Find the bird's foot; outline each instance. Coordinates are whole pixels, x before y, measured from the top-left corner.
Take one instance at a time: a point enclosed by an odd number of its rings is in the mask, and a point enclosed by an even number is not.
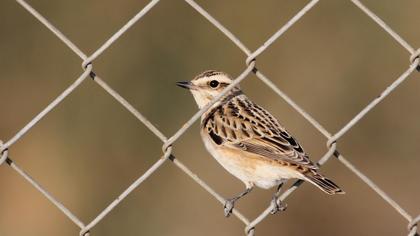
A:
[[[274,196],[271,202],[272,210],[271,208],[270,214],[275,214],[280,211],[285,211],[287,208],[287,204],[282,202],[281,200],[275,197]]]
[[[225,201],[224,208],[224,213],[225,217],[229,217],[231,214],[233,210],[235,201],[234,199],[228,199]]]

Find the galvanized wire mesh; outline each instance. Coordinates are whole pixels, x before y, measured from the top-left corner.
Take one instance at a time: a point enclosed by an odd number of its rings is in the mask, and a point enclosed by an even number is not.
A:
[[[420,71],[420,49],[415,49],[369,9],[357,0],[351,0],[354,4],[374,21],[407,51],[410,56],[410,63],[407,69],[388,87],[336,133],[330,133],[308,113],[283,92],[267,77],[256,67],[256,59],[262,53],[308,12],[316,6],[319,0],[312,0],[255,51],[250,50],[232,33],[198,4],[192,0],[184,1],[210,22],[235,44],[246,56],[245,60],[246,66],[242,73],[216,98],[212,102],[192,116],[176,133],[170,136],[166,136],[126,100],[102,80],[93,70],[93,62],[112,44],[131,27],[158,4],[160,0],[152,0],[91,55],[87,55],[83,52],[59,30],[24,0],[16,0],[19,4],[41,22],[74,52],[82,59],[83,72],[72,84],[26,125],[11,138],[4,143],[0,141],[0,165],[6,163],[40,192],[69,218],[75,224],[79,227],[81,236],[89,235],[91,230],[128,195],[153,173],[158,170],[166,160],[170,160],[186,174],[222,204],[226,201],[217,192],[172,154],[173,145],[209,107],[217,101],[232,88],[246,78],[252,71],[265,84],[275,92],[300,114],[321,133],[325,136],[328,150],[317,164],[322,165],[334,156],[346,167],[350,170],[365,183],[404,218],[408,221],[408,236],[417,235],[418,224],[420,217],[411,215],[348,160],[337,149],[337,141],[379,103],[384,99],[411,75],[416,69]],[[161,140],[163,155],[142,175],[91,221],[87,223],[83,222],[73,213],[29,175],[22,170],[10,157],[8,150],[36,124],[61,102],[89,77],[115,99]],[[273,206],[270,206],[260,214],[256,219],[250,220],[237,210],[233,209],[233,214],[245,224],[245,234],[254,235],[256,226],[268,216]],[[282,194],[280,198],[282,201],[301,185],[303,181],[296,181],[294,185]]]

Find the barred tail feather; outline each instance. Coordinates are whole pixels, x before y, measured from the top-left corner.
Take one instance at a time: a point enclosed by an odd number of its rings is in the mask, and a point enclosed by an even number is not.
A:
[[[326,193],[331,195],[334,194],[344,194],[345,192],[338,186],[333,182],[327,178],[315,172],[310,171],[304,174],[306,180],[317,186],[319,188]]]

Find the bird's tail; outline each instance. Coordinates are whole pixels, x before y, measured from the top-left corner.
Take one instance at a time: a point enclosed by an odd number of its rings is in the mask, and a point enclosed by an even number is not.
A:
[[[306,180],[317,186],[319,188],[326,193],[331,195],[334,194],[344,194],[345,192],[338,186],[333,182],[327,178],[320,174],[314,171],[309,171],[304,174]]]

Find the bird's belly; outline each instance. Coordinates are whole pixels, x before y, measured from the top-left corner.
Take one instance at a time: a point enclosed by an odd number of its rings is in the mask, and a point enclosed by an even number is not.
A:
[[[235,149],[221,147],[212,143],[210,139],[204,139],[205,146],[215,159],[230,173],[242,181],[248,186],[256,184],[259,187],[267,189],[279,184],[281,179],[298,178],[302,177],[300,173],[290,168],[273,163],[260,156],[248,154]]]

